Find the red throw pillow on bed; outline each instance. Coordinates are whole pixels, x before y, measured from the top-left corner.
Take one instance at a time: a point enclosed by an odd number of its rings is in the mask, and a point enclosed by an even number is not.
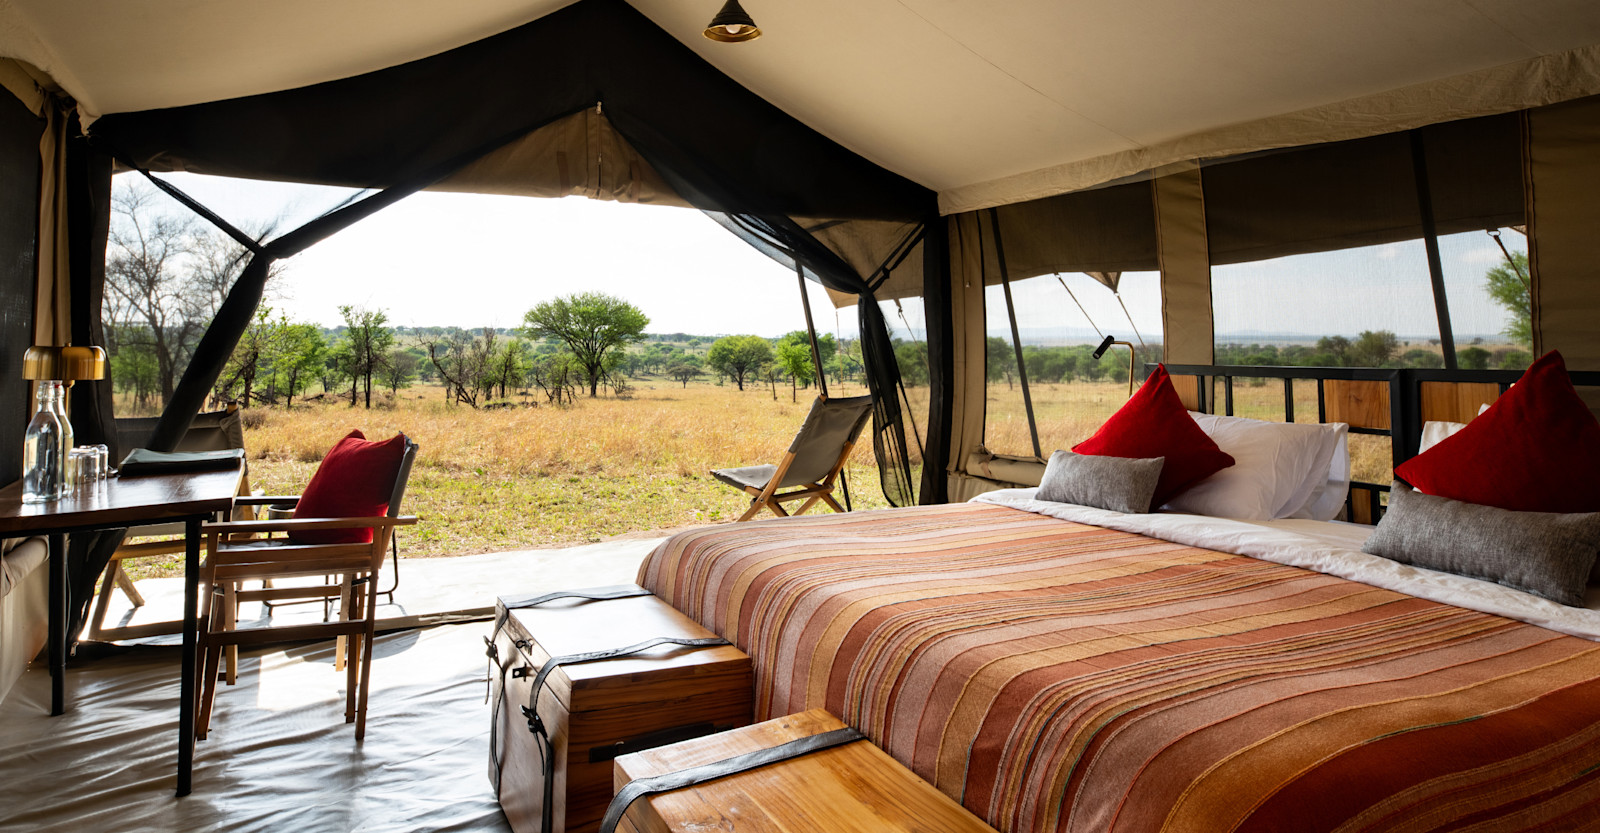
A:
[[[1600,425],[1574,389],[1559,351],[1551,351],[1531,365],[1520,380],[1478,417],[1425,452],[1397,467],[1394,474],[1425,494],[1516,511],[1572,513],[1600,511]]]
[[[1159,507],[1207,477],[1234,464],[1234,459],[1220,449],[1189,415],[1172,385],[1164,366],[1159,365],[1140,389],[1092,436],[1071,448],[1078,454],[1135,458],[1165,457],[1165,462],[1150,506]]]
[[[377,517],[385,515],[405,448],[405,437],[400,434],[382,442],[368,441],[360,430],[352,430],[348,435],[336,443],[324,458],[303,493],[293,513],[293,519],[357,517]],[[296,542],[310,544],[351,543],[369,543],[372,539],[372,530],[367,528],[302,531],[289,536]]]

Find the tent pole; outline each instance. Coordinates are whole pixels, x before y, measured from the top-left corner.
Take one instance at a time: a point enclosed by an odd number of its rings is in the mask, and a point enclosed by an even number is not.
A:
[[[1421,223],[1425,238],[1426,251],[1442,351],[1446,369],[1455,370],[1458,366],[1438,243],[1435,217],[1432,202],[1424,148],[1420,132],[1414,130],[1409,133]]]
[[[1018,378],[1022,388],[1023,398],[1035,457],[1043,460],[1028,380],[1026,373],[1024,357],[1012,297],[1007,265],[1004,253],[997,210],[990,208],[989,213],[994,238],[996,259],[1006,302],[1016,361]]]
[[[828,397],[825,369],[822,364],[817,336],[814,325],[812,312],[809,305],[809,299],[803,264],[796,258],[795,265],[811,351],[818,382],[820,395],[825,401]]]

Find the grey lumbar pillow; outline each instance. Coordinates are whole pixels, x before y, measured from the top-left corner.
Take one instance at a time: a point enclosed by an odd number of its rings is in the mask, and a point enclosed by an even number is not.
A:
[[[1051,456],[1035,497],[1040,500],[1081,505],[1125,513],[1147,513],[1164,465],[1164,457],[1148,458],[1127,458],[1107,456],[1082,455],[1059,449]]]
[[[1388,510],[1362,551],[1403,563],[1490,581],[1536,595],[1564,605],[1582,606],[1590,571],[1600,550],[1600,513],[1569,514],[1513,511],[1456,501],[1409,490],[1397,482],[1392,488]]]

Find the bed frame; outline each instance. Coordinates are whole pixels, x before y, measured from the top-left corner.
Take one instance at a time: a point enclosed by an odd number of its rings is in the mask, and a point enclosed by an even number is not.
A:
[[[1284,395],[1284,421],[1295,422],[1294,382],[1301,379],[1317,382],[1318,422],[1347,422],[1352,433],[1391,437],[1393,463],[1396,467],[1418,453],[1425,421],[1468,422],[1522,376],[1521,371],[1493,370],[1342,368],[1174,364],[1166,367],[1174,386],[1187,408],[1216,414],[1218,383],[1223,415],[1234,415],[1234,383],[1236,379],[1281,379]],[[1381,495],[1390,490],[1390,485],[1352,481],[1347,503],[1347,520],[1375,525],[1384,510]],[[1600,389],[1600,371],[1568,371],[1575,387]],[[1156,365],[1146,364],[1147,374]]]

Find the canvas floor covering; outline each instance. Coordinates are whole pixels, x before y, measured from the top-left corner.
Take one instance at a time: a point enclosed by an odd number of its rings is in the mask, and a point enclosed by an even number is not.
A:
[[[0,704],[0,831],[288,831],[507,831],[487,778],[489,709],[485,702],[486,661],[482,642],[492,623],[479,621],[394,631],[380,636],[375,644],[367,735],[359,745],[343,716],[345,674],[334,670],[332,640],[242,652],[238,684],[218,691],[210,738],[197,744],[192,795],[174,797],[179,651],[170,645],[85,646],[68,666],[68,714],[48,717],[50,675],[36,662]],[[658,541],[650,539],[555,550],[402,561],[402,590],[388,620],[450,621],[462,610],[491,608],[497,595],[632,582],[639,562]],[[157,605],[163,592],[144,592]]]

